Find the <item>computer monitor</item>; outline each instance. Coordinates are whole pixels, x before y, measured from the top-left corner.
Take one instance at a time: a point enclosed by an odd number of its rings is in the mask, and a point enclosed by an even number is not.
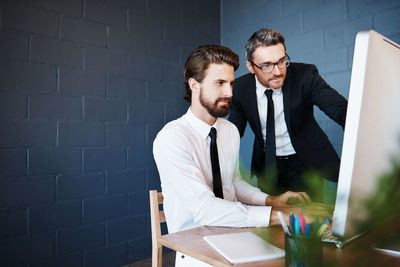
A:
[[[391,157],[399,152],[400,122],[400,46],[387,38],[372,30],[357,33],[355,43],[347,113],[344,135],[336,201],[333,218],[332,233],[341,238],[342,243],[338,247],[356,237],[364,230],[357,227],[368,219],[365,200],[374,195],[378,180],[382,173],[390,169]]]

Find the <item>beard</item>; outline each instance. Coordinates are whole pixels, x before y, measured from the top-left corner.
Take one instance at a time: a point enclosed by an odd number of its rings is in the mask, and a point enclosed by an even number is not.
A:
[[[199,97],[200,103],[208,112],[210,115],[216,118],[221,117],[228,115],[230,107],[231,102],[231,98],[229,97],[222,97],[217,99],[213,102],[206,99],[203,94],[203,88],[201,88]],[[223,105],[225,106],[218,107],[218,103],[221,101],[228,101],[228,105]]]

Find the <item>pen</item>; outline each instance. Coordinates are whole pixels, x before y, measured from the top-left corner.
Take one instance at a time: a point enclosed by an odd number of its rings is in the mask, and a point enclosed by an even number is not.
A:
[[[296,236],[300,236],[300,225],[298,215],[296,215],[294,223],[295,229],[295,234]]]
[[[279,210],[277,213],[281,224],[284,231],[288,236],[292,236],[291,235],[286,224],[282,214]]]
[[[298,215],[300,226],[301,232],[304,236],[305,230],[305,228],[306,222],[301,212],[299,212]]]
[[[305,235],[304,233],[306,239],[307,238],[309,237],[310,229],[310,224],[307,223],[305,227]]]
[[[318,231],[317,235],[320,236],[325,230],[328,226],[328,224],[330,219],[329,215],[322,223]]]
[[[287,235],[285,238],[290,244],[294,258],[297,259],[298,257],[298,250],[297,245],[291,236],[292,236],[288,229],[283,217],[282,213],[279,210],[278,213],[277,212],[281,224],[284,231]],[[289,224],[294,224],[294,217],[292,213],[291,213],[289,217]],[[297,267],[297,262],[296,265]],[[294,230],[294,227],[293,228]]]
[[[323,220],[322,224],[328,224],[330,219],[329,215],[328,217],[326,217],[324,221]]]
[[[323,226],[322,224],[317,234],[317,236],[321,236],[322,234],[328,226],[327,224],[323,224]]]
[[[293,232],[294,232],[294,218],[295,220],[293,213],[291,212],[289,217],[290,227],[291,227]]]

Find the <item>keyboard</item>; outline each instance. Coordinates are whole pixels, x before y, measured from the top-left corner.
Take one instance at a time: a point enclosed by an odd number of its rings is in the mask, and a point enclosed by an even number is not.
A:
[[[342,248],[343,246],[343,244],[340,238],[334,235],[331,230],[327,228],[324,232],[323,232],[321,237],[323,242],[332,243],[333,243],[337,246],[335,247]]]

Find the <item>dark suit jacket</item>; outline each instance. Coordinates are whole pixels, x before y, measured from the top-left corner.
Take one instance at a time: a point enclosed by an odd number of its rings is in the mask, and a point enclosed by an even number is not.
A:
[[[313,109],[314,105],[318,106],[322,111],[344,128],[347,108],[347,100],[339,94],[326,83],[318,73],[317,68],[313,65],[298,63],[291,63],[287,70],[287,75],[282,90],[283,95],[284,115],[290,138],[293,146],[299,159],[309,168],[319,171],[326,178],[333,181],[337,181],[340,161],[339,158],[325,133],[321,129],[315,119]],[[254,74],[249,73],[236,79],[234,85],[232,103],[229,118],[237,127],[242,137],[248,121],[255,136],[251,166],[252,174],[264,174],[265,162],[264,142],[262,134],[257,105],[256,90],[256,86]]]

